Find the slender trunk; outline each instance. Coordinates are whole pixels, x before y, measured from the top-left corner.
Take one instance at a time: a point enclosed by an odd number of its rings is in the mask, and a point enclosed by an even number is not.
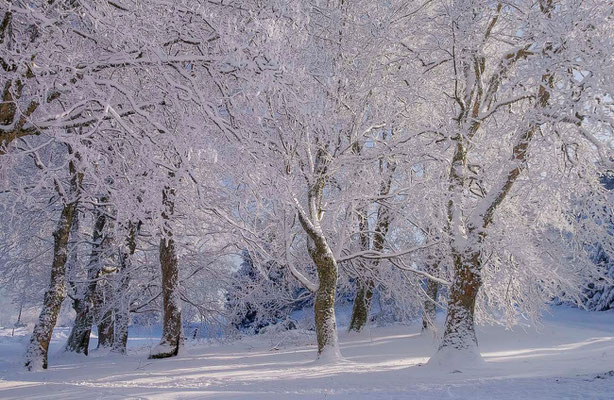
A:
[[[119,297],[121,301],[116,302],[114,311],[115,321],[115,336],[112,351],[121,354],[125,354],[127,349],[128,333],[130,318],[130,303],[128,293],[132,261],[132,257],[135,253],[137,236],[140,228],[140,222],[136,224],[130,223],[128,236],[126,240],[126,250],[122,249],[120,253],[120,268],[119,273],[120,277],[119,290]]]
[[[360,332],[367,322],[370,311],[372,297],[375,286],[374,278],[369,277],[358,280],[358,289],[354,300],[350,326],[349,331]],[[385,204],[380,204],[375,225],[375,233],[371,244],[367,233],[369,226],[368,221],[364,213],[361,213],[359,224],[361,235],[361,246],[363,250],[367,250],[371,248],[376,251],[383,251],[390,224],[390,214],[389,210]],[[385,163],[381,160],[380,165],[380,173],[388,173],[388,178],[382,182],[379,193],[382,196],[388,195],[392,185],[392,181],[396,168],[396,163],[392,162]],[[379,264],[379,260],[374,260],[369,263],[372,270],[374,274]]]
[[[111,306],[113,303],[112,289],[109,284],[105,282],[105,283],[99,286],[99,292],[95,302],[98,303],[94,306],[97,310],[96,314],[98,319],[97,325],[98,339],[97,349],[110,348],[113,346],[114,332],[114,327],[113,310]]]
[[[79,192],[83,175],[77,171],[73,162],[69,162],[69,168],[71,176],[70,184],[72,199],[63,198],[64,204],[58,224],[53,234],[54,242],[53,260],[51,270],[49,287],[44,296],[43,308],[36,323],[27,348],[25,358],[25,366],[28,371],[46,369],[48,365],[48,349],[51,338],[63,301],[66,296],[66,264],[68,256],[68,245],[70,238],[70,233],[77,210],[79,198]],[[70,147],[68,152],[73,153]]]
[[[163,312],[163,329],[162,338],[158,346],[152,350],[151,358],[162,358],[171,357],[177,355],[182,342],[181,304],[180,303],[178,281],[178,266],[174,240],[171,238],[160,240],[160,259],[162,270]]]
[[[358,289],[354,301],[349,331],[360,332],[367,322],[370,310],[371,303],[373,295],[374,283],[373,279],[367,279],[365,280],[359,280],[358,285]]]
[[[97,280],[100,275],[101,269],[101,255],[103,247],[103,232],[106,222],[106,214],[98,210],[94,226],[92,241],[92,249],[88,266],[87,281],[87,285],[83,288],[81,293],[75,298],[73,306],[76,313],[75,320],[64,350],[68,352],[82,353],[88,356],[91,329],[93,323],[92,302],[97,290]]]
[[[66,204],[63,208],[60,219],[54,234],[54,253],[51,274],[50,285],[44,296],[44,304],[37,323],[34,328],[26,354],[26,360],[25,365],[28,370],[35,370],[46,369],[48,365],[48,351],[53,329],[57,321],[58,315],[63,301],[66,295],[66,263],[68,251],[69,232],[76,212],[77,204],[75,200],[73,202]]]
[[[438,282],[430,280],[427,280],[426,294],[429,298],[425,299],[424,306],[422,324],[422,330],[427,331],[436,332],[436,327],[435,323],[436,319],[436,304],[439,286]]]
[[[426,293],[427,297],[424,302],[422,324],[422,331],[436,332],[436,324],[435,326],[436,317],[437,299],[439,287],[439,283],[428,278],[426,281]],[[427,272],[432,275],[437,275],[440,260],[434,257],[432,257],[426,268]]]
[[[127,295],[129,284],[129,278],[128,271],[121,271],[119,290],[119,298],[114,308],[114,337],[112,351],[121,354],[125,354],[126,352],[128,337],[128,331],[130,319],[129,308],[129,303],[125,296]]]
[[[175,190],[167,186],[163,192],[163,201],[165,205],[165,210],[163,214],[163,219],[167,222],[163,230],[164,237],[160,240],[160,260],[162,276],[163,310],[163,329],[161,341],[152,351],[150,358],[164,358],[176,356],[183,343],[183,337],[181,315],[181,302],[179,292],[179,280],[178,261],[172,231],[168,223],[174,212],[174,202]]]

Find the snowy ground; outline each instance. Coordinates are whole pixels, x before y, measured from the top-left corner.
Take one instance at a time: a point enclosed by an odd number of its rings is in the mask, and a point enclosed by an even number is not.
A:
[[[201,399],[455,399],[614,399],[614,312],[591,313],[570,309],[555,309],[538,332],[530,326],[509,331],[499,327],[486,327],[479,330],[480,349],[487,363],[478,370],[465,369],[461,372],[437,371],[422,365],[434,351],[434,340],[416,334],[418,327],[394,327],[373,329],[358,336],[343,334],[340,341],[345,362],[335,365],[318,365],[314,363],[315,351],[311,336],[294,330],[284,338],[254,337],[227,344],[188,344],[180,357],[164,360],[147,360],[148,348],[157,340],[141,330],[130,342],[131,354],[125,357],[96,354],[87,358],[57,354],[65,339],[65,331],[59,330],[53,342],[49,370],[41,373],[27,373],[21,367],[24,339],[10,338],[10,329],[0,333],[0,398],[5,399],[109,399],[142,398],[153,399],[182,398]]]

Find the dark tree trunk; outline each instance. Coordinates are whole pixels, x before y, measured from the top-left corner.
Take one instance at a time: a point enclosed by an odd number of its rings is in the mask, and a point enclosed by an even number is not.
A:
[[[375,283],[373,277],[366,276],[358,279],[358,286],[354,301],[349,331],[360,332],[366,324],[369,316]],[[387,235],[390,224],[390,214],[389,210],[385,204],[380,204],[375,225],[375,233],[371,244],[368,236],[369,224],[364,212],[361,212],[359,224],[361,235],[361,246],[362,250],[367,250],[371,248],[376,251],[380,252],[384,249]],[[388,173],[388,178],[383,182],[378,193],[383,196],[388,195],[392,184],[392,180],[396,167],[395,163],[382,163],[380,165],[380,173]],[[367,263],[372,270],[370,273],[375,274],[379,265],[379,260],[374,260]]]
[[[52,334],[64,299],[66,295],[66,264],[68,256],[68,246],[71,228],[77,212],[79,197],[79,191],[83,175],[77,172],[74,165],[71,161],[69,165],[71,176],[71,191],[72,199],[64,199],[65,203],[56,229],[53,234],[54,240],[54,248],[49,287],[44,296],[43,307],[30,339],[25,358],[25,365],[28,371],[46,369],[48,365],[48,349]]]
[[[426,283],[426,293],[427,297],[424,301],[422,321],[422,331],[436,332],[436,319],[437,299],[439,287],[439,283],[427,278]],[[437,275],[439,269],[440,259],[438,256],[431,256],[425,271],[432,275]]]
[[[169,187],[165,187],[163,194],[163,199],[165,207],[165,211],[162,216],[167,222],[164,228],[164,237],[160,241],[160,259],[162,278],[163,310],[163,331],[161,341],[152,351],[150,358],[164,358],[176,356],[183,343],[183,338],[181,314],[181,303],[179,291],[179,280],[178,261],[172,231],[168,223],[174,212],[174,204],[175,190]]]
[[[126,250],[122,249],[120,255],[119,286],[118,294],[121,300],[115,303],[114,313],[115,321],[115,336],[112,351],[125,355],[127,349],[128,333],[130,318],[130,306],[128,289],[129,288],[132,259],[136,249],[136,243],[138,232],[140,228],[140,223],[134,224],[129,222],[129,232],[126,241]]]
[[[422,330],[436,332],[436,327],[435,323],[436,319],[436,310],[437,306],[436,304],[438,293],[439,286],[438,282],[429,279],[427,282],[426,293],[429,298],[425,299],[422,323]]]
[[[113,307],[112,309],[113,300],[112,289],[108,282],[102,282],[98,286],[97,294],[94,299],[94,306],[93,306],[97,321],[98,340],[97,349],[112,348],[114,337],[114,328]]]
[[[66,264],[68,249],[69,232],[76,212],[77,205],[76,201],[66,204],[63,208],[59,222],[54,234],[54,254],[51,272],[50,286],[45,293],[43,307],[38,320],[34,328],[26,354],[26,360],[25,365],[28,370],[33,370],[46,369],[48,365],[48,348],[61,306],[66,295]]]
[[[99,278],[102,266],[101,259],[101,255],[103,248],[103,232],[106,221],[106,214],[98,210],[94,226],[92,241],[92,250],[90,256],[87,277],[87,285],[83,288],[81,293],[74,300],[73,306],[76,313],[75,321],[65,347],[65,351],[78,353],[82,353],[88,355],[91,330],[93,322],[92,304],[97,288],[97,279]],[[100,201],[106,201],[104,198]]]
[[[168,239],[162,239],[160,243],[160,260],[162,269],[163,313],[163,330],[161,342],[152,352],[149,358],[162,358],[171,357],[177,355],[182,342],[181,304],[180,303],[178,281],[178,267],[174,241],[171,237]]]
[[[354,300],[349,331],[359,332],[366,324],[368,320],[372,298],[373,296],[374,282],[370,278],[365,281],[359,280],[357,293]]]
[[[340,353],[338,343],[335,310],[334,310],[338,270],[336,261],[332,252],[328,246],[324,241],[318,241],[310,250],[310,254],[316,266],[319,279],[319,285],[316,294],[314,309],[315,313],[315,324],[318,348],[318,357],[334,359],[340,358]]]
[[[481,284],[480,277],[480,253],[476,252],[466,258],[459,255],[454,255],[455,275],[450,291],[450,298],[448,304],[448,311],[443,338],[440,346],[440,350],[444,348],[453,348],[459,350],[463,350],[473,348],[477,348],[478,343],[475,331],[474,315],[476,298]]]
[[[130,319],[129,306],[126,301],[121,301],[114,307],[114,323],[115,327],[114,332],[114,339],[112,349],[113,352],[125,354],[126,352],[128,337],[128,331]],[[127,273],[121,277],[119,294],[125,300],[122,295],[127,294],[129,284],[129,280]]]

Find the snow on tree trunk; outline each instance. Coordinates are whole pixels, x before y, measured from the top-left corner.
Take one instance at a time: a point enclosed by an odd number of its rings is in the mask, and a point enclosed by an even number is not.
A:
[[[164,237],[160,241],[160,259],[162,278],[163,310],[163,329],[161,341],[152,351],[149,357],[153,359],[171,357],[177,355],[181,346],[183,341],[181,311],[181,303],[179,291],[179,280],[178,261],[172,231],[169,225],[165,224],[163,231]],[[174,203],[175,189],[166,186],[163,192],[163,201],[165,206],[165,210],[163,214],[163,219],[168,222],[174,212]]]
[[[45,293],[43,307],[33,331],[26,353],[26,359],[25,366],[30,371],[46,369],[48,365],[48,351],[53,329],[55,326],[61,306],[66,295],[66,263],[68,252],[68,245],[70,229],[76,212],[77,205],[76,201],[66,204],[63,208],[60,219],[54,234],[54,254],[51,272],[50,286]]]
[[[450,296],[448,304],[448,310],[443,337],[437,353],[429,360],[428,364],[453,370],[481,364],[483,360],[479,352],[474,320],[475,304],[480,285],[480,252],[475,252],[466,258],[458,254],[454,254],[455,277],[450,288]]]
[[[119,272],[120,278],[119,291],[119,297],[122,301],[116,302],[114,310],[115,326],[115,336],[112,351],[121,354],[125,354],[126,352],[128,337],[128,330],[130,322],[130,303],[128,297],[128,293],[130,285],[130,277],[132,262],[132,257],[135,253],[137,236],[140,226],[140,222],[136,224],[129,222],[129,233],[126,242],[127,251],[122,249],[120,252],[120,268]]]
[[[110,299],[111,291],[109,285],[105,284],[103,287],[103,294],[100,298],[102,301],[99,306],[100,306],[97,326],[98,334],[98,342],[97,349],[111,348],[113,346],[114,334],[114,324],[113,311],[110,305],[113,301]]]
[[[69,170],[71,175],[69,200],[63,192],[58,191],[64,203],[59,221],[53,234],[54,240],[53,260],[51,269],[50,284],[44,295],[43,307],[36,323],[27,348],[25,358],[25,367],[30,371],[46,369],[48,365],[48,351],[51,338],[63,301],[66,296],[66,265],[68,257],[68,247],[71,229],[77,212],[80,189],[83,178],[83,174],[77,171],[72,160],[69,164]],[[68,147],[69,153],[73,154],[72,148]],[[75,158],[80,159],[77,152]]]
[[[80,294],[74,300],[74,308],[76,313],[75,320],[65,347],[65,351],[70,352],[81,353],[88,355],[91,330],[93,322],[93,309],[92,305],[97,289],[97,279],[100,275],[101,271],[101,255],[103,244],[103,232],[106,222],[106,214],[98,210],[93,231],[92,246],[88,268],[87,279],[87,283]],[[103,197],[100,202],[107,201]]]
[[[113,312],[114,316],[114,337],[112,351],[121,354],[125,354],[128,340],[128,330],[130,319],[129,305],[124,296],[127,294],[129,286],[129,278],[126,272],[124,270],[121,278],[119,290],[119,295],[122,301],[117,301]]]

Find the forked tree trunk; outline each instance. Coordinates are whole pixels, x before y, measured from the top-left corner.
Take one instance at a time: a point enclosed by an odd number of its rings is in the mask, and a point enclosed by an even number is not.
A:
[[[65,347],[65,351],[70,352],[81,353],[88,355],[91,330],[94,317],[92,303],[96,294],[97,286],[97,280],[100,275],[101,269],[101,255],[103,247],[103,232],[106,221],[106,214],[98,210],[94,226],[92,241],[92,249],[88,267],[87,280],[87,284],[82,290],[80,294],[74,300],[74,307],[76,314],[75,320]]]
[[[160,241],[160,259],[162,278],[163,310],[163,329],[161,341],[152,351],[149,357],[153,359],[171,357],[177,355],[183,343],[183,338],[181,314],[181,303],[179,291],[179,280],[178,261],[172,231],[167,222],[163,231],[164,237]],[[165,206],[165,210],[163,214],[163,219],[168,221],[174,213],[174,202],[175,190],[167,186],[163,192],[163,201]]]
[[[48,368],[48,351],[53,329],[55,326],[61,306],[66,295],[66,263],[68,252],[68,247],[69,235],[72,223],[75,216],[77,205],[76,200],[64,206],[56,229],[54,233],[54,253],[51,274],[50,285],[44,296],[44,300],[43,307],[30,339],[30,342],[26,352],[26,359],[25,366],[29,371],[44,369]]]

